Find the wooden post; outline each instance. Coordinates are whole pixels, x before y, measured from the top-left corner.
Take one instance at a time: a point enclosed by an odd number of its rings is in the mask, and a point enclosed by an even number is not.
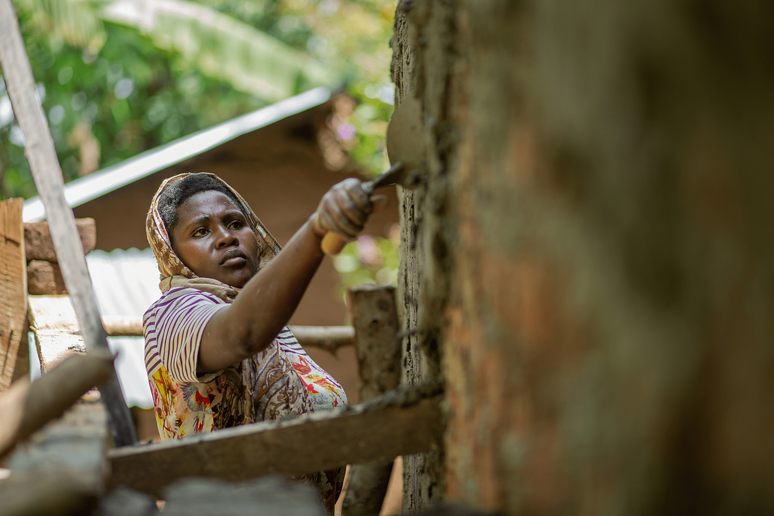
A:
[[[0,392],[7,391],[13,380],[20,345],[27,346],[27,336],[24,330],[27,316],[27,302],[26,266],[22,220],[23,199],[12,199],[0,202],[0,274]]]
[[[360,395],[363,402],[368,401],[398,387],[400,380],[400,372],[401,348],[398,336],[399,326],[395,301],[395,288],[391,286],[361,286],[348,289],[348,303],[355,332],[355,342],[360,375]],[[367,516],[379,514],[386,493],[394,461],[389,461],[351,466],[350,477],[341,513],[345,516]]]
[[[24,325],[20,334],[20,340],[16,357],[15,365],[13,371],[12,383],[22,379],[30,378],[30,349],[28,336],[30,331],[29,322],[29,305],[28,310]]]
[[[35,84],[11,0],[0,0],[0,63],[13,109],[25,139],[25,151],[38,192],[45,206],[52,237],[67,289],[78,319],[81,330],[87,349],[107,348],[107,334],[101,322],[97,303],[72,211],[64,198],[64,183],[53,142],[41,107],[35,95]],[[113,378],[101,388],[101,394],[109,415],[111,432],[116,446],[134,444],[138,438],[114,371]]]

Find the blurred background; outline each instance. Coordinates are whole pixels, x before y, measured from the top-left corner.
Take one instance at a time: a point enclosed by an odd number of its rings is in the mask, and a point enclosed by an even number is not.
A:
[[[41,101],[48,118],[66,180],[75,179],[130,158],[141,152],[300,93],[316,86],[343,87],[358,103],[338,133],[351,154],[364,169],[376,174],[387,163],[384,154],[384,127],[392,110],[393,88],[389,75],[394,4],[388,0],[206,0],[195,2],[178,0],[144,1],[14,0]],[[0,83],[0,190],[1,197],[32,197],[36,193],[23,152],[23,137],[14,120],[4,83]]]
[[[219,174],[242,193],[282,245],[307,218],[326,189],[346,176],[372,177],[388,167],[384,143],[386,126],[393,109],[394,87],[390,79],[391,40],[395,3],[391,0],[107,0],[13,0],[42,105],[48,120],[69,194],[77,189],[83,195],[72,205],[76,216],[96,219],[98,248],[87,257],[103,315],[139,316],[158,295],[156,263],[144,237],[144,216],[152,195],[163,179],[179,172],[205,170]],[[395,284],[397,274],[399,230],[395,195],[391,210],[372,224],[369,231],[322,267],[291,324],[336,325],[348,323],[343,289],[363,283]],[[42,219],[43,211],[30,215],[40,203],[24,152],[24,141],[0,74],[0,198],[25,197],[25,222]],[[141,338],[111,339],[111,347],[120,351],[119,374],[128,404],[146,408],[152,406],[143,367]],[[335,357],[313,349],[312,356],[340,380],[353,401],[357,401],[357,369],[353,350],[343,350]],[[209,148],[191,144],[193,138],[204,139]]]

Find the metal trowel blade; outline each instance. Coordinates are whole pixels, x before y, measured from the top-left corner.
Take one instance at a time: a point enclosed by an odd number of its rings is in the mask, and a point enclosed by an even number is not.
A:
[[[388,126],[386,137],[386,146],[389,160],[392,166],[399,162],[404,164],[407,174],[418,167],[422,159],[421,107],[419,101],[410,92],[395,110]]]

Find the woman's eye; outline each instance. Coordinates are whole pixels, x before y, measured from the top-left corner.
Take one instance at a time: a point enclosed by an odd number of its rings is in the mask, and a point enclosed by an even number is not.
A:
[[[244,225],[244,223],[240,221],[237,220],[230,222],[229,227],[232,229],[241,229]]]
[[[204,236],[206,233],[206,229],[204,228],[199,228],[194,231],[193,236]]]

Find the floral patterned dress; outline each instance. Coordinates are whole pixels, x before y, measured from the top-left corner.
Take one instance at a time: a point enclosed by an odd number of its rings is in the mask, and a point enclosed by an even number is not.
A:
[[[267,421],[343,406],[348,402],[341,385],[308,356],[286,326],[271,345],[252,357],[218,372],[197,375],[196,369],[199,347],[205,327],[214,314],[229,304],[214,294],[194,288],[176,287],[168,290],[146,312],[143,319],[145,339],[145,361],[154,403],[157,424],[162,439],[176,439],[189,435],[261,421]],[[332,503],[340,489],[341,471],[319,473],[313,481],[318,484],[325,501]]]

